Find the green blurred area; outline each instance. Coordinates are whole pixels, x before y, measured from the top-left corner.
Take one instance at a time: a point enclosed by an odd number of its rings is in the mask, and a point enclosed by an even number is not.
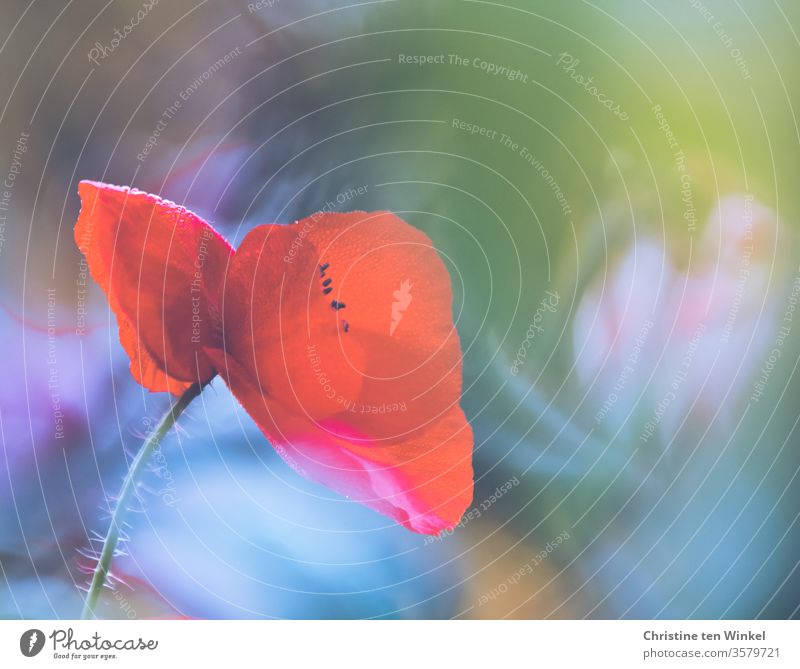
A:
[[[484,321],[501,331],[511,323],[511,341],[517,343],[546,287],[554,287],[576,300],[587,277],[602,269],[617,248],[637,235],[663,238],[678,264],[687,262],[690,244],[700,233],[717,199],[731,192],[749,192],[775,209],[784,228],[782,239],[793,241],[798,222],[798,122],[794,113],[799,96],[797,41],[788,22],[798,9],[756,2],[741,4],[741,11],[724,2],[706,3],[712,22],[688,3],[617,2],[606,8],[584,3],[524,3],[452,2],[391,4],[375,14],[364,30],[378,34],[358,41],[365,58],[388,58],[386,78],[365,77],[363,90],[386,97],[380,119],[425,119],[441,122],[381,129],[368,137],[373,151],[402,151],[375,161],[396,181],[419,181],[380,192],[394,210],[417,209],[452,220],[414,220],[432,233],[441,249],[461,260],[458,276],[464,280],[465,314],[475,328]],[[574,59],[574,71],[619,105],[630,118],[621,121],[556,62],[563,53]],[[695,232],[687,230],[675,153],[682,150],[697,220]],[[526,82],[486,73],[479,64],[491,63],[524,73]],[[444,56],[445,64],[398,64],[398,55]],[[552,185],[525,157],[540,161],[569,202],[566,215]],[[376,101],[355,102],[357,118],[368,124]],[[653,109],[658,104],[679,146],[671,147]],[[493,138],[452,127],[456,119],[483,128]],[[793,249],[788,245],[779,247],[776,262],[785,261]],[[539,349],[543,361],[551,356],[550,345]],[[715,31],[723,29],[733,42],[726,43]],[[466,65],[454,65],[452,55],[462,58]]]

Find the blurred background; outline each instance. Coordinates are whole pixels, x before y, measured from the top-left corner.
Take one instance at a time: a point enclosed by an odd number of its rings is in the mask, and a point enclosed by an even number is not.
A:
[[[800,278],[798,173],[800,169],[800,6],[787,0],[576,3],[464,0],[260,0],[256,2],[1,2],[0,33],[0,356],[0,616],[10,618],[77,617],[94,554],[127,465],[169,400],[134,383],[105,298],[88,276],[72,237],[80,178],[132,185],[184,204],[209,220],[235,244],[257,223],[298,220],[334,202],[336,210],[391,209],[432,236],[453,278],[456,318],[465,354],[464,407],[475,431],[476,500],[458,530],[436,539],[416,535],[297,476],[279,457],[219,380],[204,392],[154,458],[99,613],[108,618],[784,618],[800,616],[799,442]]]

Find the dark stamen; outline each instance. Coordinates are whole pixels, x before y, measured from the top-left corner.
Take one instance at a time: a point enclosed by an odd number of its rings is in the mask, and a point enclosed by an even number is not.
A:
[[[332,287],[328,287],[323,289],[323,294],[327,295],[328,294],[333,290]]]
[[[323,276],[326,270],[329,266],[329,263],[326,262],[320,266],[320,275]]]
[[[331,278],[327,278],[326,280],[322,282],[322,284],[325,288],[326,287],[332,282],[332,279]]]
[[[343,325],[343,328],[345,333],[349,332],[349,327],[350,329],[349,323],[345,320],[342,321]]]
[[[346,307],[346,304],[342,302],[336,301],[338,300],[333,300],[331,303],[331,307],[335,310],[337,311]]]

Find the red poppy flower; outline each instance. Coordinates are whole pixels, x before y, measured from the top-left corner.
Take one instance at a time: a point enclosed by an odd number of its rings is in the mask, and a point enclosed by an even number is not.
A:
[[[150,390],[179,394],[195,382],[205,383],[219,373],[286,462],[300,473],[388,516],[412,530],[432,534],[455,526],[472,497],[472,432],[459,405],[461,386],[461,351],[452,317],[449,275],[427,236],[388,212],[319,213],[290,225],[261,225],[250,231],[236,251],[207,223],[181,206],[134,189],[84,181],[78,189],[83,203],[74,236],[118,319],[121,343],[129,355],[134,378]]]

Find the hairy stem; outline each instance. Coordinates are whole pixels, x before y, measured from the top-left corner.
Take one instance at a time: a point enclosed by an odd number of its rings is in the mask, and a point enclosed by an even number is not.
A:
[[[117,503],[111,517],[111,522],[105,539],[100,557],[94,570],[91,582],[80,618],[87,619],[94,617],[96,604],[107,578],[119,538],[124,516],[128,505],[151,456],[164,437],[175,424],[178,418],[194,398],[200,394],[203,385],[196,383],[190,386],[170,407],[151,434],[146,438],[124,479]]]

